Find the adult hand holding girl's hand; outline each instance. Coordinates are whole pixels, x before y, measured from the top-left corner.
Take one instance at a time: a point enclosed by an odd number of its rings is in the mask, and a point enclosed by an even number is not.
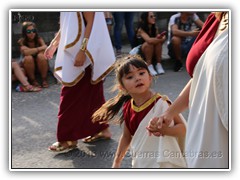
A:
[[[162,136],[166,133],[164,133],[166,128],[168,128],[170,124],[173,120],[173,116],[169,113],[167,111],[165,112],[159,117],[155,117],[152,119],[150,121],[147,127],[145,128],[149,131],[149,135],[153,134],[155,136]]]
[[[148,126],[145,128],[148,130],[150,137],[152,134],[156,136],[160,136],[161,135],[159,131],[157,123],[158,123],[159,117],[154,117],[154,118],[150,120]]]

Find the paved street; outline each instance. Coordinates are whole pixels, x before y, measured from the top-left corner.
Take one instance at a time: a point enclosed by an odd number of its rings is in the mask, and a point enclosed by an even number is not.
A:
[[[122,130],[120,126],[112,124],[110,126],[113,135],[111,140],[103,141],[90,144],[86,144],[79,141],[78,148],[66,153],[53,153],[48,151],[47,147],[56,141],[56,135],[57,117],[59,101],[59,97],[61,85],[55,81],[54,77],[50,77],[50,87],[38,93],[19,93],[12,89],[12,108],[11,125],[10,129],[12,135],[11,139],[12,153],[10,161],[13,169],[25,168],[29,169],[34,168],[40,169],[45,168],[54,168],[52,169],[65,168],[79,169],[86,168],[110,168],[113,160],[113,156],[117,147],[119,138]],[[156,77],[153,82],[152,87],[156,92],[167,95],[170,99],[174,100],[180,92],[189,79],[189,77],[184,67],[183,71],[177,73],[172,71],[172,61],[164,59],[163,66],[167,72],[163,75]],[[104,85],[106,100],[115,95],[109,92],[109,88],[113,85],[114,76],[113,72],[106,77]],[[122,163],[122,168],[131,168],[131,155],[128,153]],[[188,111],[183,114],[186,119]],[[126,52],[129,50],[127,46],[125,50]]]

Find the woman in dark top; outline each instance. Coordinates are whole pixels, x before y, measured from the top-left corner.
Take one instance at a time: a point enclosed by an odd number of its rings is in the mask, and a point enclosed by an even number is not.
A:
[[[156,17],[154,13],[152,12],[145,12],[141,14],[141,19],[135,35],[135,46],[141,44],[140,51],[139,53],[143,58],[147,62],[149,70],[152,75],[162,74],[166,72],[162,68],[161,62],[162,50],[162,45],[164,42],[166,38],[166,37],[163,33],[162,35],[158,34],[158,30],[156,26],[155,25],[156,21]],[[156,62],[153,61],[155,58]],[[155,67],[153,66],[156,65]]]
[[[39,87],[41,87],[37,81],[35,76],[36,68],[37,66],[37,69],[40,74],[42,81],[42,87],[46,88],[49,86],[47,81],[48,63],[47,59],[45,58],[43,54],[45,50],[47,47],[43,39],[44,38],[39,37],[36,27],[35,23],[31,22],[24,22],[22,28],[22,38],[20,38],[18,42],[20,46],[20,50],[23,57],[22,62],[23,67],[26,72],[28,78],[32,85]]]

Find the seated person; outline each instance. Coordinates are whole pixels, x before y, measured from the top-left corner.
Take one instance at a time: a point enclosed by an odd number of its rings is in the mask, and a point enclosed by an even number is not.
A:
[[[12,61],[12,81],[14,81],[18,80],[21,84],[21,85],[17,87],[20,88],[18,91],[23,92],[36,92],[41,91],[41,88],[30,85],[30,84],[27,79],[27,78],[24,74],[24,73],[19,65],[16,61]]]
[[[174,71],[176,72],[181,70],[183,65],[182,64],[182,58],[186,57],[192,45],[200,31],[200,29],[203,25],[203,23],[199,18],[197,14],[192,12],[181,12],[171,16],[169,21],[168,28],[169,33],[168,38],[168,53],[171,58],[175,60]],[[194,22],[197,27],[197,29],[192,29],[192,26]]]
[[[165,73],[165,72],[161,64],[162,54],[162,46],[167,36],[158,34],[158,29],[155,24],[156,22],[156,17],[153,12],[143,12],[141,15],[141,20],[140,20],[138,28],[137,28],[135,37],[134,41],[134,45],[137,46],[140,44],[139,52],[138,52],[142,57],[142,58],[146,60],[150,73],[154,76],[158,74],[162,74]],[[155,63],[154,61],[155,58]]]
[[[46,58],[45,58],[43,54],[45,50],[47,47],[43,39],[44,38],[39,37],[36,27],[35,23],[31,22],[24,22],[22,28],[22,37],[20,38],[18,42],[20,46],[20,50],[23,57],[22,62],[22,64],[28,78],[32,85],[39,87],[41,87],[37,81],[35,75],[35,68],[37,67],[42,79],[42,87],[46,88],[49,86],[47,80],[48,66],[48,62]]]

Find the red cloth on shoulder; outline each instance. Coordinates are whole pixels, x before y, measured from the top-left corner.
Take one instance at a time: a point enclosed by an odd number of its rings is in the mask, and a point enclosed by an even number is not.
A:
[[[132,108],[131,104],[131,100],[128,101],[124,104],[123,109],[123,114],[125,123],[131,135],[133,136],[138,128],[139,125],[144,118],[153,107],[155,104],[161,97],[158,97],[156,102],[154,102],[147,107],[143,110],[139,112],[135,112]]]
[[[193,73],[195,66],[200,58],[201,56],[212,41],[214,38],[220,22],[215,16],[212,12],[208,17],[204,24],[204,25],[201,31],[197,37],[187,57],[186,63],[186,67],[187,71],[192,78],[193,74]]]

